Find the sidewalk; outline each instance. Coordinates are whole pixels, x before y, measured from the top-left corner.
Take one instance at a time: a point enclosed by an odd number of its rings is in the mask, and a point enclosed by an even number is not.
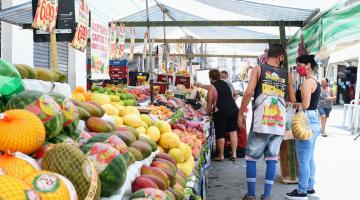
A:
[[[308,199],[315,200],[360,200],[360,138],[354,142],[355,136],[351,135],[351,131],[341,128],[343,106],[335,106],[330,117],[327,128],[327,132],[329,136],[325,138],[320,136],[318,139],[315,154],[315,158],[317,165],[316,184],[315,189],[317,193],[316,196]],[[212,167],[209,172],[209,180],[208,199],[213,200],[240,200],[246,192],[246,164],[244,159],[239,159],[235,162],[230,161],[220,162],[212,162]],[[292,191],[298,185],[290,185],[282,184],[278,176],[274,184],[273,191],[273,200],[283,200],[285,193]],[[265,162],[262,160],[257,163],[257,194],[258,198],[262,194],[265,170]]]

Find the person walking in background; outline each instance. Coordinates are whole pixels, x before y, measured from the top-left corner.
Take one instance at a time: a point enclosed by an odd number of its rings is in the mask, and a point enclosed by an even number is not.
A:
[[[334,95],[333,91],[328,85],[328,79],[323,79],[321,82],[321,92],[318,107],[319,113],[321,117],[321,132],[322,136],[327,137],[327,134],[325,130],[326,128],[326,123],[328,118],[329,118],[331,110],[333,105],[336,100],[336,96]]]
[[[217,155],[214,160],[217,161],[224,161],[224,155],[225,133],[229,133],[230,137],[231,149],[232,154],[230,158],[232,161],[236,160],[236,156],[238,140],[237,133],[238,128],[237,123],[237,118],[238,108],[233,97],[232,92],[227,82],[220,79],[221,75],[219,70],[215,69],[211,69],[209,72],[209,76],[211,85],[203,85],[199,83],[196,83],[195,86],[203,88],[208,91],[207,110],[206,108],[208,114],[213,116],[214,125],[216,138],[216,145]]]
[[[296,102],[295,95],[293,86],[293,82],[291,74],[281,67],[284,60],[286,52],[282,46],[278,44],[273,44],[268,51],[268,63],[261,66],[256,66],[252,71],[249,82],[244,94],[238,116],[238,127],[245,127],[246,121],[244,113],[253,95],[254,95],[253,118],[246,149],[246,166],[247,188],[247,193],[242,200],[256,200],[256,162],[264,155],[266,162],[266,170],[264,188],[264,192],[261,198],[263,200],[267,200],[271,198],[272,187],[276,176],[276,168],[280,146],[282,142],[285,131],[286,103],[286,99],[289,98],[291,102]],[[287,94],[291,94],[289,97]]]
[[[307,200],[308,196],[315,194],[314,186],[315,180],[315,169],[314,154],[315,144],[318,137],[320,133],[321,126],[320,125],[320,121],[317,110],[318,105],[321,91],[320,83],[314,78],[317,64],[314,59],[314,55],[303,55],[297,58],[297,71],[301,77],[306,77],[300,88],[296,92],[296,96],[297,102],[300,102],[300,106],[304,109],[306,109],[306,114],[309,120],[310,126],[311,126],[312,136],[309,140],[295,140],[298,163],[298,168],[299,172],[298,176],[299,180],[298,184],[298,188],[289,193],[286,194],[286,198],[290,200]]]
[[[229,80],[228,76],[228,72],[226,71],[221,71],[221,80],[222,80],[228,83],[229,86],[232,92],[233,97],[235,100],[235,102],[238,97],[237,93],[234,87]]]

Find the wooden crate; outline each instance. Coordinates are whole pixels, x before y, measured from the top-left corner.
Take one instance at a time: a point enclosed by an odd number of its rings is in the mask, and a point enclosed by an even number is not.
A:
[[[284,140],[281,145],[280,150],[280,177],[282,182],[286,184],[294,184],[298,183],[298,163],[296,153],[295,144],[295,140]]]

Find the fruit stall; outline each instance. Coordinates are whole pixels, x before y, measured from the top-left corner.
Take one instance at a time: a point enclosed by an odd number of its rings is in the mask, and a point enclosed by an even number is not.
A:
[[[172,92],[168,92],[164,95],[156,94],[154,104],[149,105],[149,87],[145,85],[134,87],[123,85],[92,86],[89,91],[77,86],[70,94],[60,89],[47,91],[43,89],[48,84],[57,84],[67,78],[49,70],[44,71],[28,66],[19,67],[0,59],[0,199],[62,199],[66,200],[99,199],[152,199],[148,197],[170,200],[191,199],[204,199],[206,195],[207,171],[210,161],[210,151],[212,143],[212,136],[210,122],[201,103],[206,95],[203,90],[178,88],[184,96],[198,96],[200,101],[176,98]],[[53,80],[44,80],[42,73],[48,73],[55,76]]]

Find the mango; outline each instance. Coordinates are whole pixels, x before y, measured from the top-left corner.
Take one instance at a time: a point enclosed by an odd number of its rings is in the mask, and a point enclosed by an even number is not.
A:
[[[140,134],[139,140],[142,141],[143,141],[150,145],[152,149],[152,152],[155,152],[158,148],[155,142],[152,141],[151,138],[150,139],[147,135],[143,134]]]
[[[165,192],[168,198],[172,200],[176,200],[176,196],[170,191],[169,190],[165,190]]]
[[[72,101],[75,105],[84,109],[89,113],[91,117],[101,117],[105,114],[102,112],[104,112],[101,108],[101,107],[88,102],[82,102],[72,99]]]
[[[141,174],[144,175],[150,175],[155,176],[159,178],[165,182],[167,188],[170,184],[170,180],[168,176],[165,172],[160,169],[155,167],[143,166],[141,169]]]
[[[153,167],[162,168],[160,169],[165,169],[169,170],[172,176],[175,176],[176,174],[176,170],[177,170],[176,166],[173,165],[166,162],[170,162],[168,161],[162,161],[161,159],[159,160],[154,160],[151,164],[150,166]]]
[[[180,184],[176,184],[173,186],[172,187],[178,195],[178,199],[184,199],[185,197],[184,189]]]
[[[58,77],[59,78],[56,74],[51,72],[50,70],[42,68],[35,68],[35,69],[37,72],[37,79],[40,80],[53,82],[57,81]]]
[[[160,190],[166,190],[167,188],[165,181],[164,181],[159,178],[155,176],[149,175],[140,175],[143,177],[147,178],[151,180],[157,185]]]
[[[79,106],[76,106],[79,112],[79,116],[80,120],[86,120],[90,117],[90,113],[85,109]]]
[[[56,70],[50,70],[58,76],[58,78],[57,82],[63,83],[67,82],[67,77],[63,72]]]
[[[100,105],[92,101],[86,101],[85,103],[91,104],[92,105],[99,109],[101,116],[102,117],[105,113],[105,112],[101,107]]]
[[[178,172],[181,171],[177,169],[177,172],[175,176],[176,182],[185,188],[186,184],[186,179]]]
[[[137,149],[133,147],[129,147],[128,150],[131,154],[135,157],[136,161],[140,161],[144,159],[142,153]]]
[[[138,140],[131,144],[131,147],[133,147],[137,149],[143,154],[143,158],[146,158],[150,156],[152,152],[152,150],[151,146],[147,143],[143,141]]]
[[[156,158],[158,158],[170,161],[173,165],[176,165],[176,162],[172,157],[165,153],[160,153],[156,155]]]
[[[113,130],[112,126],[105,121],[100,118],[96,117],[91,117],[87,119],[86,123],[86,127],[87,127],[89,131],[97,133],[108,133],[113,131]]]
[[[133,182],[132,185],[132,191],[133,193],[141,189],[146,188],[152,188],[159,189],[156,183],[150,179],[146,177],[142,176],[137,177]]]

